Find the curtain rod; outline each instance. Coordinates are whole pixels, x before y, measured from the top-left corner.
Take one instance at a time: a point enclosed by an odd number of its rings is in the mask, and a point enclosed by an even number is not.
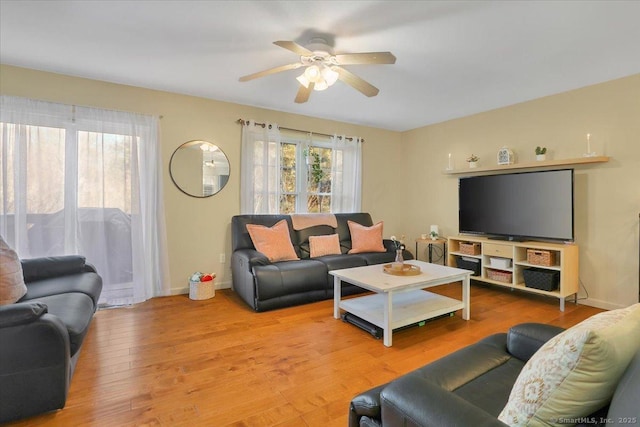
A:
[[[325,134],[325,133],[314,132],[303,130],[279,126],[279,129],[287,130],[297,132],[320,135],[324,136],[333,137],[334,135]],[[236,122],[242,125],[244,125],[248,122],[242,119],[238,119]],[[261,123],[255,122],[255,125],[260,126],[264,128],[266,125],[266,123]],[[344,138],[348,141],[353,141],[354,137],[346,137]],[[340,139],[342,139],[342,136],[336,136]],[[360,139],[361,142],[364,143],[364,139]]]

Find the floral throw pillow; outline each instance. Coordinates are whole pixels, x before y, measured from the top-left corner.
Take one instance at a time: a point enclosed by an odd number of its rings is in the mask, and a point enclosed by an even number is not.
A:
[[[0,264],[2,267],[0,270],[0,305],[6,305],[15,303],[26,294],[27,290],[24,280],[22,266],[16,252],[8,246],[0,235]]]
[[[338,234],[330,234],[332,235],[312,236],[309,237],[310,257],[313,258],[328,255],[336,255],[341,253],[339,238]]]
[[[511,426],[561,426],[563,419],[575,419],[588,416],[605,405],[611,399],[617,384],[633,356],[640,346],[640,303],[629,307],[597,314],[557,335],[542,346],[525,365],[514,384],[507,404],[498,417],[501,421]]]
[[[351,236],[352,248],[348,253],[353,254],[357,253],[376,252],[387,252],[383,244],[383,223],[382,221],[370,227],[364,226],[358,223],[351,221],[347,221]]]
[[[262,253],[272,262],[295,260],[299,259],[292,244],[289,232],[289,228],[287,222],[283,219],[271,227],[267,227],[262,225],[252,224],[247,224],[247,230],[257,251]]]

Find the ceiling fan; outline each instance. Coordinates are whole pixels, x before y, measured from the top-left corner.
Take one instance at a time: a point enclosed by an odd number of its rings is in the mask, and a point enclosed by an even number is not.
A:
[[[297,77],[300,87],[295,99],[295,103],[303,103],[308,100],[312,90],[320,91],[326,89],[339,79],[369,97],[377,96],[379,89],[342,67],[344,65],[369,64],[394,64],[396,60],[395,56],[389,52],[374,52],[343,54],[334,54],[332,49],[323,38],[313,38],[305,48],[294,41],[276,41],[274,44],[300,55],[300,62],[284,65],[241,77],[239,81],[243,82],[284,71],[306,67],[303,73]]]

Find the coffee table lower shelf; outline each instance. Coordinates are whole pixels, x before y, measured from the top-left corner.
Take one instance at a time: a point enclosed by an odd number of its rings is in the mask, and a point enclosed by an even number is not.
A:
[[[423,290],[415,290],[406,292],[399,292],[392,295],[390,330],[397,329],[436,317],[444,315],[464,308],[464,303],[458,300]],[[388,296],[387,294],[374,294],[340,301],[339,308],[361,318],[385,330],[385,301]]]

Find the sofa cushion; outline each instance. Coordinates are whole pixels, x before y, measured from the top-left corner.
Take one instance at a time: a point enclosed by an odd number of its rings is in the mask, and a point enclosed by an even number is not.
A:
[[[270,227],[254,224],[247,224],[246,227],[250,235],[256,250],[266,255],[271,262],[275,262],[299,259],[292,244],[288,224],[286,220],[282,220]]]
[[[338,234],[330,234],[332,235],[318,236],[310,236],[309,239],[310,254],[311,258],[316,258],[321,256],[330,255],[336,255],[341,254],[341,252]]]
[[[518,377],[513,387],[507,404],[499,416],[500,420],[512,426],[540,426],[553,425],[550,420],[561,418],[576,418],[585,417],[607,404],[611,398],[618,382],[640,345],[640,303],[626,308],[597,314],[552,338],[539,349],[527,363]]]
[[[287,296],[287,295],[318,291],[326,298],[326,288],[328,271],[325,265],[321,262],[309,259],[305,260],[279,262],[264,266],[254,266],[253,271],[256,282],[261,284],[256,289],[256,298],[260,301]]]
[[[97,273],[89,272],[74,274],[66,276],[56,277],[38,280],[28,283],[27,288],[27,294],[19,301],[22,302],[32,300],[38,298],[65,293],[77,292],[86,294],[93,300],[94,310],[98,305],[98,300],[102,290],[102,279]]]
[[[0,265],[2,265],[0,272],[0,305],[6,305],[15,303],[26,294],[27,289],[24,281],[22,267],[17,253],[12,249],[8,245],[0,235]]]
[[[80,347],[87,333],[94,311],[94,307],[92,299],[87,295],[83,293],[74,292],[42,297],[35,300],[46,305],[48,309],[48,313],[54,315],[60,319],[66,327],[69,334],[70,348],[70,355],[73,356]]]
[[[383,222],[381,221],[372,226],[368,227],[352,221],[347,221],[352,239],[351,249],[347,252],[351,254],[373,252],[386,252],[383,242]]]

